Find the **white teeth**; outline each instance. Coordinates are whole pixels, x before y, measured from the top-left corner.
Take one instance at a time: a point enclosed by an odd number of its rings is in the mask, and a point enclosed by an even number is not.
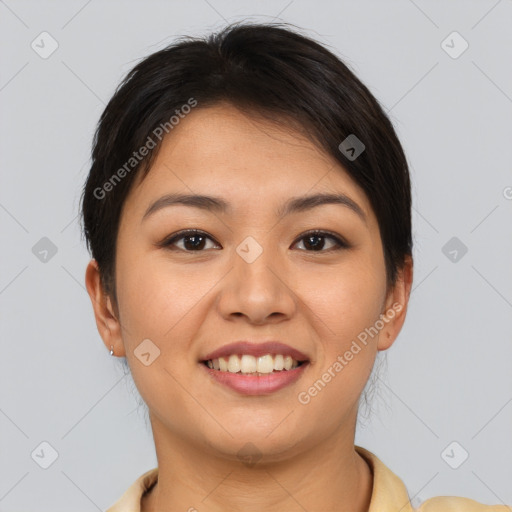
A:
[[[241,359],[240,360],[240,369],[242,373],[252,373],[257,371],[257,366],[256,359],[254,356],[250,355],[242,355]]]
[[[279,354],[274,357],[274,370],[283,370],[284,368],[284,358],[283,356]]]
[[[238,356],[236,355],[232,355],[229,357],[228,364],[228,371],[233,373],[237,373],[240,369],[240,360]]]
[[[260,373],[271,373],[274,369],[274,363],[273,359],[271,355],[266,355],[258,357],[257,364],[257,371]]]
[[[221,357],[220,359],[219,357],[219,363],[221,372],[222,371],[228,371],[228,364],[226,359]]]
[[[263,374],[269,374],[275,371],[292,370],[300,364],[289,355],[284,356],[280,354],[274,355],[268,354],[257,357],[246,354],[240,356],[233,354],[228,358],[222,357],[207,361],[207,366],[212,369],[233,373],[237,373],[250,374],[254,373]]]

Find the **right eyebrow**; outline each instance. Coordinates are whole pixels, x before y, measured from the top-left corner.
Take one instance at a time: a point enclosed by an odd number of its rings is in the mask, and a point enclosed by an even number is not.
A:
[[[215,211],[221,213],[226,213],[231,210],[230,205],[221,198],[211,196],[192,194],[166,194],[155,201],[149,206],[143,216],[142,221],[163,208],[175,205],[184,205],[198,208],[210,211]]]

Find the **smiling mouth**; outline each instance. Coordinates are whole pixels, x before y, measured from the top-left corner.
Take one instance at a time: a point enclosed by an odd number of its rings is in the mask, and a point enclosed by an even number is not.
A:
[[[237,355],[239,354],[233,354],[227,357],[221,357],[203,361],[201,362],[210,369],[228,373],[258,376],[263,376],[293,370],[307,363],[307,361],[300,361],[293,359],[290,355],[274,354],[268,354],[258,357],[247,354]]]

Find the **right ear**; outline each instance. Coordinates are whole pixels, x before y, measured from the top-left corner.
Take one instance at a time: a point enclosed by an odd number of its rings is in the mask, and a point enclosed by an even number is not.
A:
[[[110,296],[103,289],[99,267],[96,260],[92,259],[87,266],[85,276],[85,284],[92,303],[97,327],[99,333],[102,338],[105,345],[109,351],[113,346],[114,356],[125,357],[124,345],[122,340],[120,323],[115,314]]]

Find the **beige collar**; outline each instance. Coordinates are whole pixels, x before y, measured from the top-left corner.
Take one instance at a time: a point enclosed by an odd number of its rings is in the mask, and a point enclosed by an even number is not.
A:
[[[355,449],[367,462],[370,466],[373,474],[373,485],[370,506],[368,512],[414,512],[410,500],[406,487],[400,478],[394,473],[376,456],[371,452],[363,448],[356,445]]]

